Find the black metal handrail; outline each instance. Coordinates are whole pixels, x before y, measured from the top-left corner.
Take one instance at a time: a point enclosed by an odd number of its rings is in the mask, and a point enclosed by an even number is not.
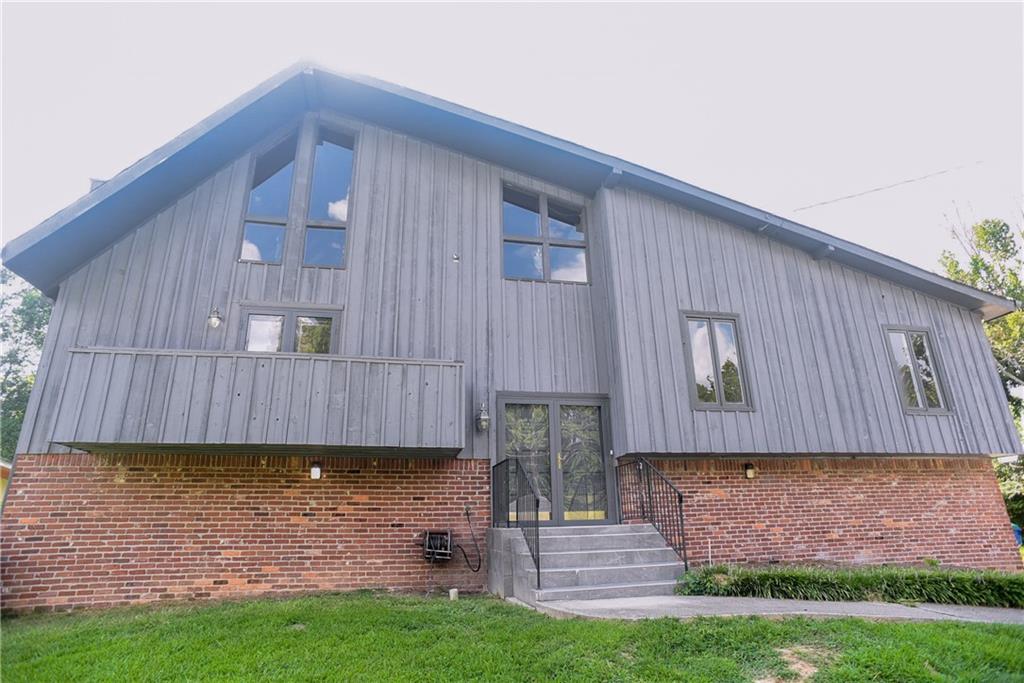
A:
[[[507,459],[496,464],[492,468],[492,525],[510,527],[513,521],[516,527],[521,528],[536,570],[538,591],[541,586],[540,561],[540,505],[541,499],[535,483],[525,467],[515,459]],[[511,519],[511,509],[515,510],[515,520]]]
[[[686,541],[683,493],[654,466],[642,457],[634,456],[627,461],[622,462],[616,466],[616,476],[619,501],[620,521],[644,520],[652,524],[682,559],[685,571],[689,570]]]

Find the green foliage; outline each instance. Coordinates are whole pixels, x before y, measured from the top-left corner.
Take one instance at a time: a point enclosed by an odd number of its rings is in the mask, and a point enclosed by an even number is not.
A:
[[[6,269],[0,268],[0,342],[2,349],[0,356],[0,458],[10,461],[13,456],[32,385],[51,310],[51,302],[39,292]]]
[[[1024,459],[1018,458],[1016,462],[1006,463],[995,463],[997,477],[1011,521],[1024,529]]]
[[[384,596],[363,593],[300,598],[22,617],[4,620],[0,672],[4,681],[329,681],[704,681],[797,680],[782,657],[784,648],[819,666],[815,681],[1019,680],[1024,674],[1024,627],[962,623],[879,623],[854,619],[791,619],[733,618],[624,621],[558,620],[490,598],[438,599]]]
[[[681,578],[678,590],[683,594],[844,601],[928,602],[933,603],[1024,608],[1024,573],[1011,574],[992,571],[946,570],[929,568],[879,567],[837,569],[805,566],[741,567],[717,565],[692,571]]]
[[[952,279],[995,294],[1019,301],[1024,301],[1024,229],[1012,227],[1003,220],[989,220],[980,221],[969,229],[953,230],[966,255],[966,261],[962,261],[952,252],[944,251],[939,260],[947,275]],[[986,324],[986,329],[1010,405],[1019,427],[1024,413],[1024,399],[1010,393],[1024,388],[1024,311],[1016,311]]]

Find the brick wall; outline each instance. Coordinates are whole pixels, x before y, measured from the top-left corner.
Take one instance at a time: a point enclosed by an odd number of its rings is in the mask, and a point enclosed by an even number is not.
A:
[[[758,460],[653,460],[654,464],[683,491],[686,501],[687,538],[691,561],[720,563],[771,562],[914,563],[931,557],[947,565],[1021,571],[1022,564],[989,458],[924,459],[868,458],[801,459],[779,458]],[[744,478],[743,462],[752,462],[759,472],[754,480]]]
[[[485,460],[321,457],[324,473],[320,481],[309,479],[309,458],[276,456],[182,456],[160,455],[100,456],[95,455],[20,455],[2,516],[2,606],[5,611],[111,605],[159,600],[234,597],[273,593],[374,588],[423,591],[432,585],[480,592],[486,584],[486,563],[477,575],[468,570],[461,556],[430,571],[418,545],[424,528],[451,528],[475,561],[463,510],[469,504],[482,554],[489,517],[489,464]]]

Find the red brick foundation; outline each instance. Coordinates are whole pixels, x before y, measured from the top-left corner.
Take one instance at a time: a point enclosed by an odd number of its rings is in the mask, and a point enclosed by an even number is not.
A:
[[[489,463],[485,460],[351,457],[323,457],[323,479],[310,480],[308,458],[276,456],[182,456],[160,455],[99,456],[94,455],[19,455],[2,517],[2,606],[5,611],[105,606],[128,603],[367,588],[425,591],[429,585],[481,592],[486,584],[485,530],[489,524]],[[460,556],[431,570],[418,545],[424,528],[453,528],[455,539],[476,560],[463,511],[468,504],[484,561],[481,573],[471,573]]]
[[[912,458],[860,458],[802,459],[778,458],[758,460],[683,460],[657,459],[652,462],[685,493],[687,534],[691,562],[712,563],[821,562],[852,563],[918,563],[930,557],[946,565],[1021,571],[1022,564],[989,458],[924,459]],[[744,478],[743,463],[752,462],[758,470],[755,479]]]

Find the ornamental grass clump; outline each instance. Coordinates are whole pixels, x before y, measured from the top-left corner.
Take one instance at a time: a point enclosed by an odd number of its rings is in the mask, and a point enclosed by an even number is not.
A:
[[[926,602],[933,603],[1024,608],[1024,573],[926,568],[891,567],[833,568],[804,566],[745,567],[716,565],[693,570],[680,579],[678,593],[690,595],[729,596],[840,601]]]

